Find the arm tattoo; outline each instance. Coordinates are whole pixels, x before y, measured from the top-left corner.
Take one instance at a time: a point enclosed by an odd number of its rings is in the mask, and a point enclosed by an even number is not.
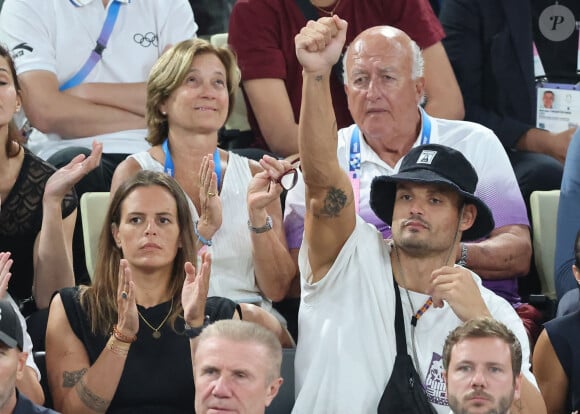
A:
[[[317,217],[337,217],[340,212],[345,206],[347,201],[347,197],[345,193],[342,189],[332,187],[328,192],[324,201],[324,205],[316,216]]]
[[[81,377],[78,382],[75,388],[80,399],[85,405],[92,410],[99,413],[105,413],[110,404],[110,401],[104,399],[96,394],[88,388]]]
[[[319,82],[323,80],[323,76],[321,75],[317,75],[315,78],[316,81]]]
[[[61,385],[65,388],[72,388],[87,371],[87,367],[82,369],[77,371],[64,371],[63,374],[63,385]]]

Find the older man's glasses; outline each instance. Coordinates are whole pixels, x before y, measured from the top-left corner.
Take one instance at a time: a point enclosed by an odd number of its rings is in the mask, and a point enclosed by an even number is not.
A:
[[[285,171],[275,182],[281,185],[283,189],[287,190],[291,190],[297,183],[298,179],[298,173],[297,169],[300,167],[295,166]],[[299,163],[299,157],[289,162],[293,165]]]

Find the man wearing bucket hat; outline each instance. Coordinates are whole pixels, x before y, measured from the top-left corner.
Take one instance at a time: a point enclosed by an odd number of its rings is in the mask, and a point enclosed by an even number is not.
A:
[[[354,124],[337,132],[337,152],[340,166],[349,173],[354,191],[356,212],[366,221],[376,226],[386,239],[391,237],[391,229],[371,210],[369,201],[371,180],[377,175],[391,175],[398,171],[402,158],[413,147],[421,144],[434,143],[449,146],[463,153],[477,171],[479,179],[475,194],[488,204],[495,220],[495,228],[483,239],[476,240],[466,238],[453,253],[455,261],[471,269],[481,277],[484,285],[511,303],[520,315],[532,341],[539,333],[542,314],[530,304],[523,304],[519,292],[519,283],[523,280],[522,293],[535,290],[524,285],[530,285],[534,277],[527,277],[530,270],[532,247],[526,208],[516,177],[504,148],[491,130],[475,123],[447,120],[429,116],[419,105],[424,96],[423,62],[421,52],[404,33],[394,27],[378,26],[361,32],[349,46],[343,60],[345,87]],[[304,227],[305,204],[303,183],[300,179],[295,188],[287,194],[284,224],[289,248],[295,257],[301,244]],[[377,73],[374,82],[368,72],[367,62],[377,61],[385,67],[397,67],[397,80],[402,74],[409,80],[394,89],[394,72]],[[362,50],[373,57],[365,59]]]
[[[22,328],[16,312],[8,301],[4,300],[0,300],[0,414],[48,414],[55,413],[55,411],[37,405],[33,403],[27,398],[16,390],[16,380],[22,377],[26,362],[27,357],[27,353],[22,351],[24,342]]]
[[[299,320],[299,338],[295,361],[297,396],[294,412],[370,413],[383,412],[449,412],[442,369],[442,348],[448,332],[464,321],[481,316],[491,316],[507,325],[522,343],[524,363],[521,398],[513,403],[527,413],[545,413],[545,408],[529,366],[530,351],[524,327],[514,309],[504,300],[482,286],[480,278],[468,269],[455,265],[454,254],[465,232],[471,237],[483,237],[495,226],[490,211],[473,192],[477,183],[477,173],[462,154],[450,148],[434,144],[413,148],[404,159],[398,174],[373,180],[371,196],[373,210],[392,225],[393,239],[390,243],[372,226],[356,215],[353,188],[347,174],[341,169],[336,154],[336,125],[332,108],[329,81],[332,65],[339,58],[347,27],[347,22],[335,16],[323,23],[310,21],[296,37],[296,52],[303,69],[303,88],[299,135],[301,163],[306,189],[305,239],[299,257],[302,293]],[[409,80],[398,73],[396,67],[378,68],[387,73],[382,80],[397,88]],[[397,403],[410,393],[412,397],[404,409]],[[418,411],[414,405],[427,399],[429,407]],[[401,372],[401,359],[408,370]],[[400,35],[392,38],[401,42]]]

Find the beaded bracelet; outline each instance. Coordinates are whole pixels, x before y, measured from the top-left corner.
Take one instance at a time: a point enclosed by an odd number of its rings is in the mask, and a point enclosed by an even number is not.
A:
[[[107,343],[107,348],[108,348],[114,353],[117,355],[122,356],[127,356],[129,351],[129,348],[130,344],[119,341],[113,334],[109,339]],[[125,345],[120,345],[120,344],[124,344]]]
[[[113,331],[112,333],[115,338],[116,339],[121,342],[126,343],[132,343],[136,341],[137,340],[137,336],[136,335],[130,336],[125,335],[117,329],[117,324],[113,324]]]
[[[210,238],[209,240],[204,238],[199,232],[198,229],[198,220],[194,221],[194,232],[200,242],[204,245],[210,247],[208,246],[212,246],[212,241]]]

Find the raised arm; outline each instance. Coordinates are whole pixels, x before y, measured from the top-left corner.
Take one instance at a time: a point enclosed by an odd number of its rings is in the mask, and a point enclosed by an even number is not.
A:
[[[264,295],[274,301],[280,301],[286,296],[291,282],[296,275],[296,268],[287,246],[282,220],[280,197],[282,190],[280,185],[273,182],[292,167],[289,162],[279,161],[272,157],[264,156],[260,163],[263,169],[254,164],[253,168],[254,176],[249,186],[247,200],[250,225],[255,228],[260,228],[265,225],[268,217],[270,217],[273,229],[262,232],[251,231],[252,249],[256,281]]]
[[[303,68],[303,86],[299,130],[299,150],[306,191],[305,237],[309,245],[308,255],[312,272],[311,283],[321,280],[333,264],[343,245],[354,229],[356,219],[353,200],[353,190],[347,175],[340,167],[336,156],[337,146],[337,126],[332,104],[329,82],[332,66],[339,58],[346,36],[347,22],[335,15],[331,18],[322,18],[315,22],[310,20],[296,37],[295,41],[297,57]]]
[[[83,155],[77,156],[67,165],[56,171],[47,182],[43,198],[43,215],[41,229],[36,239],[34,247],[34,268],[33,295],[39,309],[47,308],[54,292],[64,287],[75,285],[72,261],[72,237],[76,216],[76,211],[72,213],[66,218],[62,219],[62,201],[66,194],[70,192],[75,184],[99,164],[102,151],[102,145],[94,142],[92,155],[85,159]]]

